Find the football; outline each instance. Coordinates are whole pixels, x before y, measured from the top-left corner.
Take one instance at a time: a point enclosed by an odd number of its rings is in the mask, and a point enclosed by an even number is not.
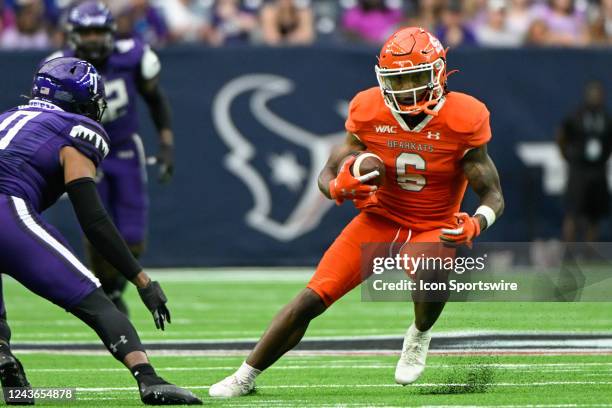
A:
[[[385,177],[385,168],[384,163],[381,158],[372,152],[364,151],[356,155],[356,159],[351,167],[351,174],[355,177],[359,177],[370,173],[373,171],[378,171],[380,175],[364,183],[366,184],[380,186],[384,183]]]

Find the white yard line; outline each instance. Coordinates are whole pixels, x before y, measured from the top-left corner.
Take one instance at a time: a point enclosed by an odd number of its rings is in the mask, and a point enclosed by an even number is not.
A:
[[[318,384],[314,385],[308,384],[294,384],[292,385],[286,384],[284,385],[268,385],[258,386],[259,389],[309,389],[362,388],[397,388],[401,390],[402,386],[397,384]],[[547,381],[545,382],[511,383],[512,382],[498,383],[492,383],[488,386],[497,387],[527,387],[536,386],[534,387],[561,385],[612,385],[612,381]],[[136,391],[136,387],[78,387],[75,391],[80,392],[96,393],[113,391],[128,392],[132,392]],[[458,387],[471,385],[464,383],[421,383],[408,386],[414,388],[438,387],[453,386]],[[211,386],[205,385],[196,385],[192,386],[184,386],[188,389],[207,389]]]
[[[527,351],[520,349],[513,350],[509,349],[480,349],[482,350],[430,351],[428,355],[449,356],[497,356],[501,355],[508,356],[565,356],[569,355],[586,356],[612,355],[612,349],[594,351],[590,349],[548,349]],[[167,349],[165,350],[149,350],[146,354],[157,357],[216,357],[220,358],[227,357],[245,357],[249,354],[249,350],[183,350]],[[365,357],[386,356],[399,356],[399,350],[376,350],[366,351],[344,350],[310,350],[308,351],[291,351],[286,354],[292,357],[322,357],[331,356],[335,357],[348,356],[354,357],[361,356]],[[88,350],[78,349],[66,350],[44,349],[19,349],[14,352],[21,354],[77,355],[82,356],[108,356],[108,352],[104,350]]]
[[[489,364],[469,363],[467,364],[432,364],[427,366],[428,369],[453,369],[471,367],[475,366],[482,367],[489,367],[511,371],[515,370],[526,371],[536,371],[539,373],[554,373],[575,372],[586,373],[580,375],[593,376],[597,375],[608,376],[612,375],[612,368],[602,369],[598,367],[612,365],[612,363],[559,364],[555,369],[550,368],[542,369],[542,367],[550,367],[550,364],[501,364],[497,363]],[[273,371],[284,370],[301,370],[324,369],[347,369],[351,370],[360,369],[394,369],[396,364],[314,364],[280,364],[273,367]],[[157,371],[196,371],[220,371],[235,370],[237,365],[232,366],[176,367],[159,367]],[[88,372],[92,369],[80,368],[30,368],[27,372]],[[96,368],[95,372],[124,372],[125,368]],[[592,366],[592,369],[580,368],[584,366]],[[610,374],[601,374],[602,370]],[[596,369],[599,374],[592,374]]]

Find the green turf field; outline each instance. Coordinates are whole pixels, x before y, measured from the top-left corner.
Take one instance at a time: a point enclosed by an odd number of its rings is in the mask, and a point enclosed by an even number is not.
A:
[[[308,279],[308,272],[278,273],[252,272],[182,273],[178,275],[163,273],[157,275],[169,299],[169,305],[174,322],[166,332],[157,331],[148,312],[141,303],[134,289],[130,288],[127,295],[132,313],[132,317],[144,341],[258,338],[269,321],[279,309],[303,288]],[[589,331],[612,331],[612,307],[606,303],[450,303],[434,329],[438,332],[465,330],[556,331],[584,332]],[[29,293],[11,278],[4,278],[4,289],[8,314],[15,342],[82,341],[93,341],[97,338],[79,321],[59,308]],[[307,335],[313,337],[375,335],[402,335],[412,319],[412,305],[402,303],[360,302],[360,291],[356,289],[336,304],[325,314],[313,322]]]
[[[257,391],[254,395],[232,400],[214,400],[207,397],[207,386],[232,371],[243,360],[238,357],[154,357],[154,362],[163,376],[189,388],[202,397],[207,405],[220,406],[300,406],[304,407],[333,406],[418,406],[423,405],[548,406],[610,406],[612,395],[612,357],[543,356],[539,357],[464,357],[430,356],[428,369],[416,385],[405,387],[393,385],[394,357],[354,357],[285,357],[277,366],[260,377]],[[56,387],[77,386],[76,401],[65,404],[71,406],[115,406],[138,405],[137,392],[129,375],[114,361],[104,356],[76,356],[70,357],[31,354],[23,356],[31,382],[39,386]],[[56,404],[44,401],[39,404]]]
[[[162,355],[156,351],[152,360],[162,375],[173,382],[190,387],[211,406],[381,406],[468,405],[521,407],[612,406],[612,355],[596,356],[453,356],[431,355],[426,372],[416,385],[405,387],[395,386],[393,382],[395,356],[354,356],[340,355],[318,356],[289,356],[260,377],[258,394],[236,400],[214,401],[207,397],[207,387],[232,372],[242,362],[243,356]],[[160,280],[168,296],[174,323],[164,332],[156,331],[149,315],[132,289],[128,294],[133,318],[145,342],[257,338],[276,311],[305,285],[308,271],[276,273],[218,272],[156,273],[152,274]],[[503,331],[612,332],[612,317],[610,305],[606,303],[455,303],[448,306],[433,333],[464,331]],[[33,385],[43,387],[77,387],[77,401],[64,404],[68,406],[120,406],[138,404],[137,391],[128,373],[111,356],[29,353],[20,355]],[[97,339],[82,323],[60,309],[30,294],[13,281],[5,278],[4,291],[14,343],[92,343]],[[412,314],[410,305],[399,303],[362,303],[357,289],[312,324],[307,337],[367,336],[378,335],[401,336],[410,322]]]

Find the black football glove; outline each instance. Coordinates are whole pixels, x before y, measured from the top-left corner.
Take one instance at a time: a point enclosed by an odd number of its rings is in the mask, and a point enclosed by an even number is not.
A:
[[[172,178],[174,170],[174,147],[172,144],[160,143],[159,149],[157,157],[158,171],[158,181],[163,184],[168,183]]]
[[[142,288],[138,288],[138,292],[143,302],[153,315],[154,321],[157,329],[161,329],[163,331],[165,327],[163,322],[171,323],[170,313],[166,305],[167,299],[161,287],[157,281],[150,281],[146,287]]]

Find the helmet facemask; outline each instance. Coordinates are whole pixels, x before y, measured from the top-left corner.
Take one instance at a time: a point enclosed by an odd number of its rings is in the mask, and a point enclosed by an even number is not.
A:
[[[101,64],[109,57],[113,50],[114,46],[114,34],[113,30],[106,27],[83,27],[70,29],[68,37],[70,46],[75,50],[75,55],[80,58],[90,62],[95,65]]]
[[[80,105],[76,108],[76,112],[93,120],[100,123],[104,114],[106,110],[107,104],[104,98],[100,98],[89,103]]]
[[[438,114],[431,109],[435,106],[444,94],[444,87],[445,63],[444,59],[440,58],[433,62],[421,64],[414,66],[398,68],[387,68],[375,67],[376,75],[386,106],[394,112],[401,114],[415,115],[423,112],[432,115]]]

